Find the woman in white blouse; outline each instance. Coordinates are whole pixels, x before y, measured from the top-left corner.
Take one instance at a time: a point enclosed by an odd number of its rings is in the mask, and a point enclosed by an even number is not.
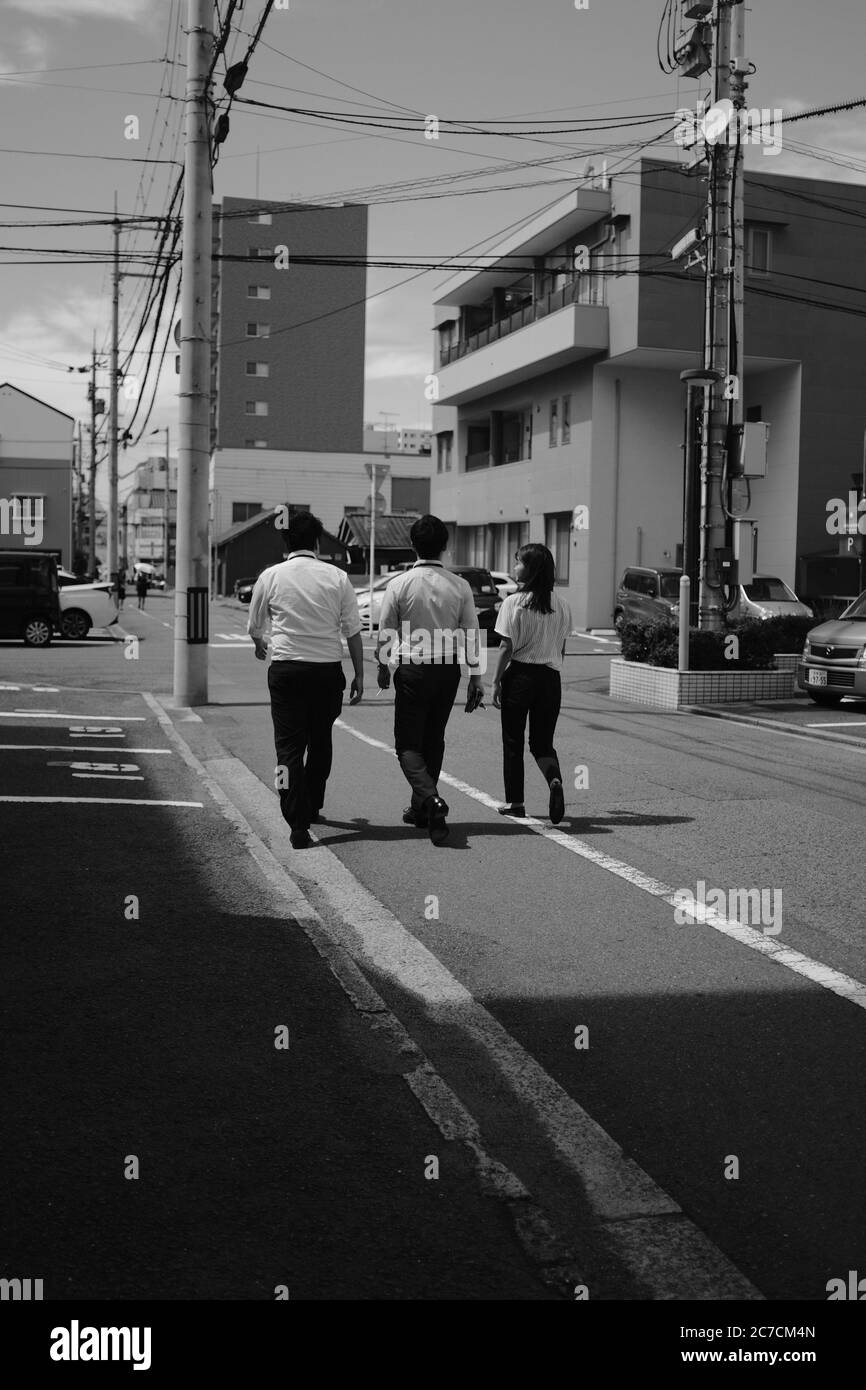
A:
[[[504,600],[496,620],[496,631],[503,638],[493,685],[493,703],[501,711],[504,779],[506,804],[500,808],[500,814],[522,817],[526,814],[524,800],[524,744],[527,718],[529,722],[529,748],[549,787],[549,820],[557,825],[564,816],[564,795],[561,771],[553,740],[561,702],[561,672],[565,646],[572,624],[570,608],[555,592],[555,570],[553,556],[546,546],[530,542],[516,552],[514,574],[520,588]]]

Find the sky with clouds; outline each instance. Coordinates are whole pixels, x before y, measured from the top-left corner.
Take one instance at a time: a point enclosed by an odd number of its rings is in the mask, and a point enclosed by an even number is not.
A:
[[[665,122],[580,134],[423,136],[424,113],[481,123],[538,117],[567,125],[594,117],[632,118],[692,106],[707,85],[661,72],[655,50],[664,0],[591,0],[579,11],[573,0],[288,0],[287,8],[273,9],[241,95],[279,104],[382,118],[387,110],[418,113],[417,128],[398,131],[359,127],[234,104],[229,135],[215,172],[215,197],[256,195],[279,200],[314,198],[370,202],[368,252],[371,258],[451,257],[494,245],[496,235],[560,196],[606,148],[610,171],[633,166],[636,142],[660,134]],[[0,380],[7,380],[79,418],[87,419],[86,377],[65,369],[87,365],[94,336],[99,352],[107,350],[111,313],[109,267],[87,263],[89,253],[109,260],[111,226],[49,227],[21,223],[110,219],[115,193],[121,213],[161,214],[177,167],[168,161],[178,156],[184,80],[186,0],[0,0]],[[746,9],[747,55],[757,67],[748,91],[749,105],[794,111],[865,97],[866,7],[862,0],[756,0]],[[409,427],[430,424],[423,379],[432,364],[432,303],[446,273],[371,269],[368,273],[366,419]],[[784,152],[764,165],[773,172],[859,183],[866,179],[866,108],[786,126]],[[176,378],[170,351],[148,428],[177,427]],[[121,288],[122,349],[130,347],[146,280],[127,276]],[[253,32],[264,0],[246,0],[238,16],[241,30]],[[438,189],[416,182],[483,169],[490,171]],[[159,443],[147,437],[120,465],[123,472]],[[151,248],[149,235],[124,236],[124,250]],[[129,115],[138,117],[139,140],[125,139]],[[229,43],[229,61],[241,57],[247,40]],[[682,159],[672,139],[653,151]],[[517,162],[553,158],[539,167],[508,168]],[[750,149],[746,167],[761,163],[761,151]]]

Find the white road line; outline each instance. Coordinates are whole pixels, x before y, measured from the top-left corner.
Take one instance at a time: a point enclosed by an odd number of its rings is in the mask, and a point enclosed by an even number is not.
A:
[[[126,722],[146,722],[146,716],[92,715],[80,712],[72,714],[55,712],[49,713],[34,711],[16,711],[12,712],[0,711],[0,718],[26,718],[30,717],[80,721],[90,719],[102,720],[115,723]]]
[[[866,720],[860,720],[858,721],[851,720],[847,721],[841,721],[835,722],[823,721],[815,723],[807,723],[805,727],[814,728],[836,728],[857,727],[866,726]]]
[[[168,800],[154,800],[134,798],[71,797],[67,796],[20,796],[0,795],[0,803],[31,804],[29,803],[52,804],[116,805],[159,807],[194,808],[203,809],[203,803],[196,801]]]
[[[92,780],[107,780],[111,782],[123,780],[130,780],[145,781],[144,775],[113,774],[72,772],[73,778]],[[62,764],[51,764],[59,766]]]
[[[78,746],[56,745],[0,744],[0,751],[51,751],[101,753],[173,755],[173,749],[155,748],[141,748],[109,747],[103,744]]]
[[[696,903],[693,915],[703,924],[772,959],[781,965],[866,1010],[866,984],[809,957],[737,921]],[[635,867],[601,852],[574,837],[528,816],[515,822],[552,841],[561,847],[589,861],[675,908],[680,905],[675,889],[643,873]],[[492,810],[501,803],[469,784],[443,773],[438,779]],[[357,730],[339,718],[335,724],[360,740],[393,756],[392,747]]]

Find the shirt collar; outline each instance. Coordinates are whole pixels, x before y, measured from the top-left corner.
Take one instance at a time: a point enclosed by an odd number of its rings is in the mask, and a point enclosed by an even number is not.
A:
[[[293,558],[297,556],[307,556],[313,558],[318,558],[315,551],[304,549],[290,551],[287,558]]]
[[[443,562],[436,560],[426,560],[420,559],[415,561],[412,568],[423,566],[436,566],[442,568],[444,568]]]

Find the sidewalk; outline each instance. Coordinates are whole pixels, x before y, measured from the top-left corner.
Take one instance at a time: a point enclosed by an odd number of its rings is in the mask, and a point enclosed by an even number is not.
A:
[[[122,783],[114,804],[78,804],[72,843],[67,807],[33,802],[0,805],[5,855],[19,870],[5,891],[2,974],[7,1040],[4,1272],[43,1278],[46,1299],[268,1299],[283,1285],[293,1300],[374,1299],[544,1300],[561,1296],[545,1283],[514,1235],[514,1192],[483,1195],[470,1148],[434,1125],[406,1083],[423,1061],[356,973],[339,979],[291,914],[278,885],[270,884],[194,770],[140,696],[64,694],[63,710],[148,721],[128,724],[146,781]],[[55,790],[57,773],[23,750],[4,764],[9,793]],[[104,794],[104,784],[78,783],[88,796]],[[22,745],[32,734],[24,720],[16,729]],[[276,1031],[286,1028],[288,1047],[275,1047]]]

